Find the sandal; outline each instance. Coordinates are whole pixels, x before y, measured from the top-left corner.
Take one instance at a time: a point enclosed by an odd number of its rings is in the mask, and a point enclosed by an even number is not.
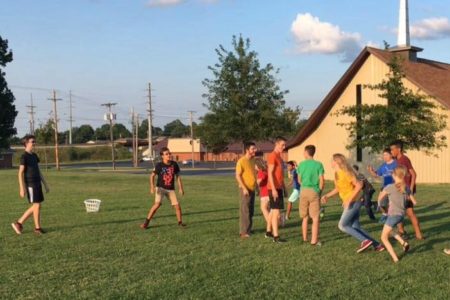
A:
[[[408,252],[410,248],[410,244],[409,246],[408,242],[405,241],[402,245],[404,253]]]

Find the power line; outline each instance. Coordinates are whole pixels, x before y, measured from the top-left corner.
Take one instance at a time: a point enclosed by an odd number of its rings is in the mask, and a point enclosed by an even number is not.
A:
[[[30,109],[29,110],[28,112],[29,114],[30,134],[33,135],[34,135],[35,129],[35,119],[34,121],[35,110],[33,110],[37,107],[33,105],[33,96],[34,95],[30,94],[30,105],[25,106]]]
[[[63,99],[56,98],[56,92],[57,91],[53,90],[53,96],[54,97],[47,99],[53,101],[53,105],[54,109],[53,108],[54,116],[54,120],[55,140],[55,154],[56,168],[58,171],[60,170],[59,163],[58,141],[58,124],[57,111],[57,107],[56,103],[57,101],[61,101]]]

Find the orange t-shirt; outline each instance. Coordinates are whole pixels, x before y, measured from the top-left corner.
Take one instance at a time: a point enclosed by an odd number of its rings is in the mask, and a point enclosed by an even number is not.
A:
[[[281,159],[281,154],[278,153],[274,151],[268,155],[267,159],[267,163],[268,165],[272,165],[274,166],[273,175],[273,182],[275,187],[272,187],[270,183],[268,183],[268,186],[269,190],[278,189],[282,189],[284,185],[283,166],[282,157]]]

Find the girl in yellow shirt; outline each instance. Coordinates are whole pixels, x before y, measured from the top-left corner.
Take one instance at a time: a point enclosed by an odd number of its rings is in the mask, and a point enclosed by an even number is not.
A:
[[[372,246],[374,247],[376,251],[383,251],[384,247],[370,236],[366,231],[361,228],[359,220],[360,210],[362,203],[359,196],[361,190],[363,186],[362,182],[357,180],[355,172],[343,154],[333,154],[332,166],[335,171],[335,188],[322,197],[322,202],[326,203],[329,198],[337,194],[338,194],[342,201],[343,211],[338,226],[341,231],[350,235],[357,239],[361,242],[360,246],[357,250],[357,254]]]

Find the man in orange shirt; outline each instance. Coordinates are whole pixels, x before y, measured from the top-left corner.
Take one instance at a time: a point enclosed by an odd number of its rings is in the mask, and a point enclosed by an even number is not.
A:
[[[267,232],[265,237],[273,237],[273,242],[278,243],[285,241],[279,238],[278,227],[278,222],[280,214],[280,210],[284,208],[284,200],[283,196],[288,194],[286,188],[284,181],[283,166],[283,162],[281,155],[286,146],[286,139],[282,137],[277,137],[275,141],[275,146],[273,152],[269,154],[267,159],[268,167],[268,183],[270,202],[270,209],[271,209],[269,217],[272,225],[272,232]]]

